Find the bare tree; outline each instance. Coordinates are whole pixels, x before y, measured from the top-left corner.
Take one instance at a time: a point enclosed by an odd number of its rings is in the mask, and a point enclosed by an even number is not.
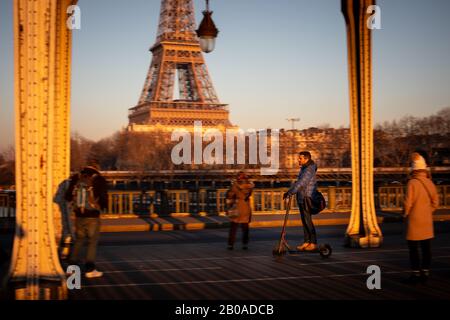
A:
[[[76,132],[71,135],[71,166],[70,164],[71,171],[78,171],[85,165],[93,143],[92,141],[85,138]]]
[[[398,121],[395,120],[376,125],[374,130],[375,146],[375,166],[403,166],[408,165],[408,154],[412,151],[418,148],[422,149],[432,155],[431,164],[443,162],[439,158],[443,154],[450,149],[450,106],[437,112],[437,114],[426,117],[420,118],[413,117],[408,115],[402,118]]]
[[[9,146],[6,150],[0,153],[0,186],[9,188],[15,184],[15,151],[13,146]]]
[[[101,140],[92,144],[88,154],[88,158],[95,159],[98,161],[102,170],[117,170],[117,164],[119,156],[122,152],[118,148],[118,144],[120,141],[120,133],[116,133],[110,137]]]

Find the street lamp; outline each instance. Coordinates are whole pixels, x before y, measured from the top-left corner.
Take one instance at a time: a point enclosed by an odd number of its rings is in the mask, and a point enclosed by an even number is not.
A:
[[[212,14],[213,12],[209,10],[209,0],[206,0],[206,10],[202,12],[204,16],[199,26],[198,30],[195,31],[200,39],[200,46],[203,52],[208,53],[213,51],[215,47],[215,41],[219,32],[214,23],[212,19]]]

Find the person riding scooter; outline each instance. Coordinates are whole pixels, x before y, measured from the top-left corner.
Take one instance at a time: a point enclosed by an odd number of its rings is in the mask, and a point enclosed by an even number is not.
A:
[[[317,192],[317,183],[316,176],[317,166],[311,158],[310,152],[306,151],[301,151],[298,156],[298,162],[301,168],[297,180],[283,196],[283,200],[295,194],[297,195],[297,201],[301,216],[304,233],[304,243],[296,247],[298,251],[314,251],[318,249],[317,244],[317,240],[315,228],[312,219],[311,206],[313,193]]]

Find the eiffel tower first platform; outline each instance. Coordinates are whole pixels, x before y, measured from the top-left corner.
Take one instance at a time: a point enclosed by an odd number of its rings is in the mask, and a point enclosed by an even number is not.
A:
[[[170,131],[177,128],[185,128],[191,131],[194,125],[194,121],[201,121],[203,127],[212,127],[224,130],[232,126],[229,120],[229,112],[226,104],[220,103],[210,78],[195,30],[196,26],[193,0],[162,0],[158,32],[156,42],[150,49],[153,57],[138,104],[134,107],[129,109],[129,123],[128,130],[138,132],[158,130]],[[174,100],[174,93],[176,80],[178,85],[179,97]]]

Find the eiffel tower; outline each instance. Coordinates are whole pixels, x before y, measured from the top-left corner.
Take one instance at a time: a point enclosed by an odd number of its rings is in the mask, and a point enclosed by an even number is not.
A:
[[[129,129],[133,131],[149,131],[157,129],[171,130],[175,128],[186,127],[193,128],[194,121],[201,121],[204,127],[220,127],[224,128],[231,127],[227,105],[220,103],[214,88],[206,66],[195,30],[196,26],[194,12],[193,0],[162,0],[161,5],[159,25],[156,42],[150,49],[153,55],[152,60],[138,104],[134,107],[129,109]],[[175,79],[178,83],[179,98],[174,99]]]

